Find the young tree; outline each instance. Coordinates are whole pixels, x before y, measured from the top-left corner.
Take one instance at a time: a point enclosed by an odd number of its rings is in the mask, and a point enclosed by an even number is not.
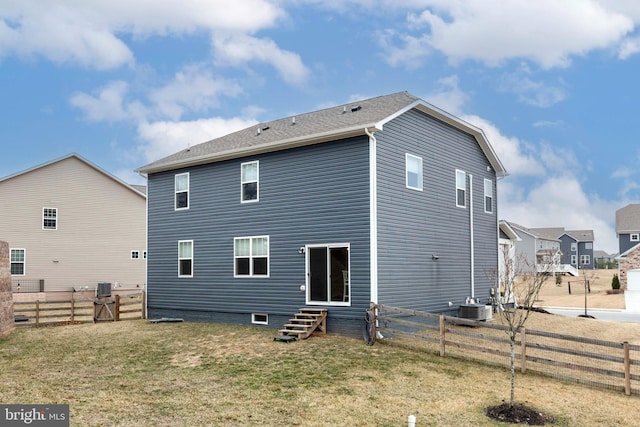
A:
[[[508,248],[501,248],[504,261],[502,267],[495,278],[505,296],[498,296],[496,303],[499,312],[498,316],[503,319],[510,344],[510,357],[511,385],[509,407],[513,407],[515,403],[515,376],[516,360],[515,356],[517,335],[524,326],[530,315],[541,288],[552,269],[552,262],[541,264],[533,264],[523,256],[514,255],[509,253]]]

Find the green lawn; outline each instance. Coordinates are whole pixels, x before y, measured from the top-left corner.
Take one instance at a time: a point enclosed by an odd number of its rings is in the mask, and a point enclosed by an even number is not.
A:
[[[408,415],[416,415],[418,426],[466,426],[499,425],[484,416],[483,409],[509,397],[509,376],[506,370],[384,344],[366,346],[362,340],[320,335],[290,344],[272,341],[276,331],[271,329],[199,323],[168,323],[154,324],[140,320],[19,330],[0,340],[0,364],[1,368],[0,403],[42,404],[63,403],[70,405],[71,425],[84,426],[247,426],[406,426]],[[583,426],[629,425],[637,417],[639,397],[559,382],[532,375],[519,375],[517,381],[516,398],[557,418],[556,425]]]

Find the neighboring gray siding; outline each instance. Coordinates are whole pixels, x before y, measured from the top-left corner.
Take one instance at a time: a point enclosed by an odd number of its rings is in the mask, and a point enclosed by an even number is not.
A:
[[[339,330],[339,319],[362,319],[370,301],[369,250],[369,208],[368,139],[361,137],[155,174],[149,175],[148,300],[150,314],[167,312],[189,314],[193,318],[250,323],[252,313],[264,313],[270,316],[270,326],[279,327],[279,322],[305,304],[305,293],[299,289],[305,282],[305,255],[297,252],[304,244],[347,243],[351,244],[351,307],[328,306],[331,330]],[[233,238],[237,237],[267,235],[270,239],[270,278],[233,278]],[[240,163],[259,160],[259,202],[240,204]],[[177,240],[194,240],[194,278],[177,278]],[[174,174],[190,171],[190,210],[174,211]]]
[[[485,302],[490,295],[491,284],[487,276],[497,272],[498,229],[495,186],[496,182],[495,172],[486,170],[489,163],[473,137],[420,112],[413,110],[385,124],[384,131],[377,134],[378,206],[379,301],[384,304],[436,312],[452,310],[471,295],[469,175],[473,175],[473,212],[475,243],[475,296]],[[405,152],[423,158],[423,192],[407,189],[405,183]],[[467,172],[467,208],[456,207],[455,169]],[[484,213],[484,178],[491,179],[493,186],[493,213]],[[439,260],[433,260],[432,255],[438,256]],[[448,307],[451,300],[453,308]]]
[[[631,241],[630,239],[631,233],[623,233],[618,235],[619,243],[619,254],[622,254],[639,244],[639,242],[637,241]],[[638,231],[633,234],[635,234],[640,233],[640,231]]]
[[[594,267],[593,248],[593,243],[591,242],[577,242],[576,251],[571,251],[571,244],[576,242],[576,240],[570,236],[566,234],[560,237],[561,245],[560,249],[562,253],[561,260],[561,264],[571,264],[571,255],[576,255],[576,263],[572,264],[577,268],[586,268],[591,269]],[[589,255],[589,263],[584,265],[580,264],[580,258],[584,255]],[[591,243],[591,249],[586,249],[586,244]]]

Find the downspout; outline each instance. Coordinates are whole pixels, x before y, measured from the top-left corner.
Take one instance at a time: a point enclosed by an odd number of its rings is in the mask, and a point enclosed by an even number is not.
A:
[[[369,151],[370,187],[370,298],[372,303],[378,304],[378,258],[377,219],[377,159],[376,150],[377,142],[373,132],[370,132],[368,128],[364,128],[364,132],[369,136]]]
[[[475,300],[475,272],[474,249],[474,232],[473,209],[473,181],[472,176],[473,175],[469,174],[469,189],[470,194],[469,211],[470,242],[470,252],[471,260],[470,264],[471,272],[471,298]]]
[[[145,261],[145,282],[143,287],[144,297],[142,303],[144,306],[144,314],[143,318],[148,318],[148,303],[147,305],[148,297],[148,270],[149,238],[148,234],[149,228],[149,222],[148,218],[149,214],[149,190],[148,175],[138,172],[138,174],[146,180],[147,188],[145,198],[145,237],[145,250],[147,254],[147,257]]]

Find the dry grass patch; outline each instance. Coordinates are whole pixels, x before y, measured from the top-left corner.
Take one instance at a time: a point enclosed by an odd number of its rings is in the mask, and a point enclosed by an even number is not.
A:
[[[369,426],[402,426],[410,413],[417,416],[419,426],[500,426],[485,416],[483,410],[508,398],[509,376],[507,370],[384,344],[367,346],[360,340],[334,336],[314,336],[308,340],[289,344],[273,341],[274,329],[195,323],[151,324],[143,320],[113,323],[88,324],[54,328],[20,330],[0,340],[0,358],[2,365],[0,400],[4,403],[69,403],[71,412],[71,424],[75,426],[247,426],[315,426],[338,425]],[[556,417],[556,425],[627,425],[636,418],[637,397],[563,383],[533,375],[518,376],[517,399]]]

